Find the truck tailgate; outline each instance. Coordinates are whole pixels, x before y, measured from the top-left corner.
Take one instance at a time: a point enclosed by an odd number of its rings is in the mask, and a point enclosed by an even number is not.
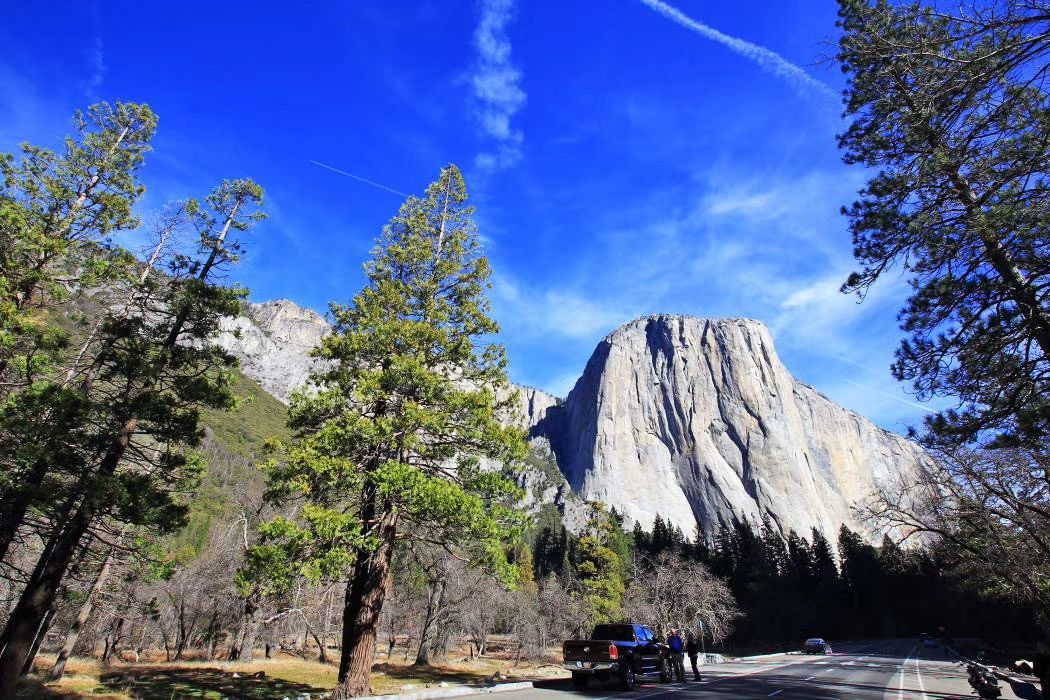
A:
[[[609,652],[613,642],[608,640],[569,640],[562,643],[565,663],[572,663],[576,661],[607,662],[615,659]]]

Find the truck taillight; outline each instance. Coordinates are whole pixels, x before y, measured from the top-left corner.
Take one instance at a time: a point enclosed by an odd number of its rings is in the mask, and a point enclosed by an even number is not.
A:
[[[617,647],[613,644],[609,644],[609,657],[614,660],[618,658],[618,652]]]

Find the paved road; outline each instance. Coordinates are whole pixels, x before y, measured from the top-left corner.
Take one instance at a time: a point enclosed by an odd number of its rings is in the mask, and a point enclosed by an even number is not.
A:
[[[703,681],[666,684],[646,682],[630,693],[617,690],[614,686],[595,686],[585,691],[575,691],[568,682],[549,683],[537,688],[500,694],[500,700],[688,700],[768,698],[789,699],[912,700],[935,700],[975,698],[967,682],[965,667],[951,658],[939,647],[929,648],[912,639],[836,644],[834,656],[779,655],[704,667]],[[1029,686],[1012,686],[1001,680],[1004,700],[1035,700],[1039,694]]]

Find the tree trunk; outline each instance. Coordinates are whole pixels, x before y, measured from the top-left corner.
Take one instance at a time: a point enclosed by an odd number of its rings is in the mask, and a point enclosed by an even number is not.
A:
[[[56,660],[51,676],[51,681],[57,681],[62,678],[65,666],[77,643],[80,635],[90,616],[93,606],[94,599],[107,581],[115,554],[113,549],[111,548],[73,624],[67,633],[61,650]]]
[[[0,504],[0,562],[5,560],[9,549],[17,534],[18,529],[22,524],[28,511],[29,506],[32,501],[32,485],[40,484],[46,476],[48,470],[46,461],[40,459],[34,466],[32,472],[24,476],[24,481],[16,488],[10,498],[5,498]]]
[[[326,664],[328,663],[327,650],[326,652],[325,640],[320,637],[314,632],[310,631],[309,633],[314,639],[318,646],[319,651],[318,658],[319,663]]]
[[[374,658],[380,616],[386,593],[397,517],[393,510],[386,510],[376,522],[376,497],[373,490],[365,495],[362,511],[362,521],[367,524],[375,523],[379,545],[374,551],[359,551],[344,602],[342,644],[339,672],[339,684],[334,691],[332,699],[337,700],[368,694],[371,669]]]
[[[113,655],[117,652],[117,648],[120,642],[121,634],[125,621],[123,617],[116,618],[116,624],[111,629],[106,638],[106,647],[101,661],[105,666],[111,663]]]
[[[55,600],[60,585],[83,537],[94,519],[101,494],[92,492],[86,495],[65,526],[51,537],[10,616],[0,644],[0,698],[13,697],[15,685],[20,671],[30,654],[35,634]],[[137,427],[137,419],[133,418],[125,423],[113,445],[100,463],[98,475],[105,478],[114,473]]]
[[[21,670],[21,675],[26,675],[31,672],[40,647],[47,634],[54,616],[54,609],[50,608],[47,612],[42,622],[32,643],[27,657]]]
[[[433,628],[436,620],[443,606],[447,583],[442,571],[439,570],[436,579],[432,581],[429,594],[423,623],[421,627],[420,640],[414,666],[430,666],[430,658],[434,645],[434,640],[436,633]]]
[[[258,632],[258,609],[254,594],[245,598],[244,611],[238,632],[231,650],[228,658],[232,661],[251,662]]]

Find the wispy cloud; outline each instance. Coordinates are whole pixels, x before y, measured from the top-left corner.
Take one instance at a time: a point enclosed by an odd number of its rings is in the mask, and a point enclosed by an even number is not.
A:
[[[476,114],[482,135],[491,142],[488,148],[476,156],[475,165],[485,170],[496,170],[514,165],[521,157],[522,132],[512,126],[511,120],[526,102],[526,95],[520,86],[521,73],[511,62],[511,45],[507,33],[507,27],[514,15],[514,0],[482,0],[480,20],[474,35],[474,43],[477,53],[476,64],[471,79],[473,95],[477,105]]]
[[[903,280],[885,280],[862,305],[838,289],[853,268],[847,231],[834,205],[852,196],[858,183],[838,169],[773,171],[757,178],[721,163],[699,167],[689,178],[698,185],[684,200],[675,187],[595,213],[587,225],[596,232],[573,262],[541,282],[517,278],[503,270],[494,281],[493,306],[513,354],[515,378],[559,394],[566,392],[600,338],[628,320],[650,313],[682,313],[703,316],[746,316],[764,321],[771,329],[779,354],[790,371],[837,402],[895,430],[903,430],[940,405],[915,401],[888,371],[900,333],[894,321],[894,310],[909,291]]]
[[[107,69],[105,62],[103,43],[101,37],[96,37],[90,55],[90,64],[92,68],[92,72],[83,82],[83,91],[89,97],[94,99],[98,90],[104,81]]]
[[[516,331],[547,338],[556,337],[569,340],[590,342],[593,338],[603,336],[631,317],[634,311],[630,303],[622,304],[615,302],[606,303],[585,297],[573,290],[553,289],[542,291],[530,287],[523,291],[519,284],[504,275],[494,279],[493,289],[494,303],[509,316],[513,314]]]
[[[660,0],[639,0],[650,8],[680,25],[702,36],[725,46],[734,52],[752,61],[768,72],[787,81],[798,94],[808,97],[815,95],[822,99],[836,102],[839,97],[835,91],[825,84],[809,75],[805,70],[771,50],[739,38],[728,35],[689,17],[676,8]]]

